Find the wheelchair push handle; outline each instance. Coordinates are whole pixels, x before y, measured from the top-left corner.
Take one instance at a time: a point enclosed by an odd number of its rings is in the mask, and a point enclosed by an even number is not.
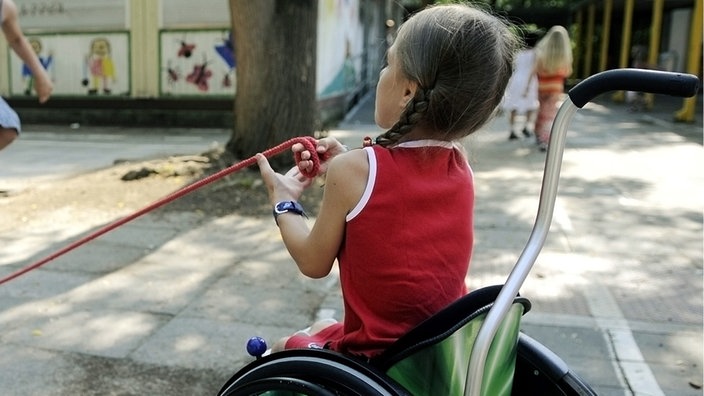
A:
[[[635,91],[683,97],[693,97],[698,91],[700,81],[695,75],[642,69],[626,68],[610,70],[598,73],[583,80],[569,91],[568,95],[576,107],[581,108],[597,96],[606,92],[618,90]]]
[[[526,245],[476,336],[467,373],[465,396],[476,396],[481,395],[484,367],[493,338],[534,264],[549,232],[553,214],[567,130],[572,116],[587,103],[602,93],[618,90],[638,91],[684,97],[694,96],[698,92],[699,80],[695,75],[629,68],[609,70],[591,76],[583,80],[568,92],[569,97],[560,107],[552,125],[544,172],[538,209],[534,226]]]

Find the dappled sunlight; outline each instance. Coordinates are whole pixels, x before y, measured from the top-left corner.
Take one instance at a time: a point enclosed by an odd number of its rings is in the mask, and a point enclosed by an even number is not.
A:
[[[7,308],[0,312],[0,327],[6,330],[11,329],[28,320],[34,318],[49,318],[62,316],[72,311],[72,305],[64,302],[58,299],[45,299],[47,300],[37,301],[27,304],[23,304]]]
[[[703,356],[703,350],[701,347],[701,334],[693,334],[689,332],[678,331],[672,334],[667,337],[662,349],[659,353],[661,359],[665,362],[673,362],[682,367],[682,372],[686,371],[686,367],[692,368],[701,375],[702,370],[701,366],[697,367],[697,362],[702,362]],[[698,339],[699,345],[693,345],[689,341],[693,338]]]
[[[87,313],[79,312],[65,317],[54,322],[48,327],[47,332],[53,333],[52,328],[56,328],[57,338],[60,344],[73,343],[89,350],[99,350],[112,348],[122,343],[131,341],[155,330],[158,323],[154,322],[152,317],[140,315],[104,312],[96,316],[94,312]],[[80,333],[76,331],[78,326],[82,329]],[[86,340],[85,333],[90,336]]]
[[[18,229],[8,230],[6,235],[0,235],[3,245],[0,255],[0,266],[10,264],[29,259],[33,255],[53,245],[58,241],[69,240],[87,231],[106,220],[110,222],[111,218],[105,219],[105,214],[92,213],[95,217],[93,222],[82,223],[78,225],[68,221],[76,215],[75,209],[62,208],[48,213],[46,218],[28,220]],[[21,239],[13,238],[18,234],[23,235]],[[66,226],[72,224],[71,228]]]
[[[473,274],[466,278],[465,282],[469,291],[480,289],[487,286],[496,285],[501,285],[505,283],[508,274],[504,275],[498,274]]]
[[[634,122],[623,121],[613,124],[614,128],[620,130],[618,131],[636,130],[641,128],[641,124],[638,122]]]
[[[271,266],[271,259],[275,257],[290,259],[279,243],[272,244],[273,236],[279,237],[276,230],[244,217],[225,216],[187,232],[175,240],[170,241],[135,262],[96,278],[82,278],[83,282],[61,289],[33,301],[10,306],[0,311],[0,323],[5,330],[1,336],[2,340],[22,344],[36,344],[55,349],[75,350],[109,356],[125,355],[174,316],[185,309],[196,316],[214,312],[213,305],[221,311],[230,308],[243,315],[256,308],[270,313],[279,310],[291,301],[261,295],[257,297],[247,290],[228,290],[228,284],[218,282],[241,262],[248,263],[254,267],[250,274],[266,275],[272,279],[283,276],[279,266]],[[209,290],[208,285],[224,293],[214,293],[192,311],[188,307],[203,290]],[[191,351],[199,346],[199,339],[195,336],[183,340],[174,346],[181,351]],[[263,261],[248,261],[248,257],[265,256],[270,270],[262,271]],[[306,321],[311,314],[304,312],[295,322]],[[252,281],[266,285],[265,279],[256,279]],[[21,290],[10,288],[3,290],[17,293]],[[305,302],[305,289],[299,300]],[[233,318],[221,315],[228,320]]]
[[[669,288],[663,284],[674,280],[665,278],[653,279],[649,268],[643,263],[633,259],[616,261],[610,257],[599,257],[588,253],[584,254],[551,251],[545,248],[538,258],[532,270],[521,289],[521,293],[535,303],[538,311],[553,305],[582,305],[579,301],[567,301],[581,295],[583,290],[595,284],[601,284],[609,287],[613,292],[625,298],[631,294],[648,299],[655,299],[664,294],[677,293],[678,288]],[[494,284],[504,284],[514,263],[512,255],[506,254],[491,261],[504,263],[499,265],[486,261],[475,260],[466,281],[471,290]],[[683,315],[690,315],[691,307],[701,306],[702,293],[700,287],[700,293],[694,296],[683,296],[674,300],[682,303],[681,307],[672,307],[681,311]],[[657,318],[656,320],[667,321],[667,318]],[[691,315],[686,317],[692,319]]]
[[[241,288],[233,289],[231,280],[214,284],[197,302],[189,304],[184,313],[197,317],[207,317],[222,321],[226,321],[234,319],[240,319],[246,317],[247,312],[257,304],[258,300],[255,294]]]
[[[139,340],[155,331],[162,324],[159,318],[146,314],[131,312],[118,312],[106,310],[96,311],[78,311],[68,312],[42,320],[35,318],[25,318],[12,329],[3,333],[2,339],[6,342],[22,344],[28,343],[55,349],[63,349],[94,353],[106,356],[123,356],[139,344]]]
[[[523,293],[529,298],[533,297],[541,299],[558,299],[573,295],[575,291],[588,286],[593,280],[590,275],[602,273],[610,268],[609,263],[598,258],[582,255],[545,251],[537,259],[532,271],[524,284]]]
[[[259,309],[266,311],[276,312],[279,310],[283,309],[288,306],[290,307],[290,301],[287,299],[281,299],[281,297],[268,295],[270,296],[266,296],[258,301],[258,305]]]
[[[578,113],[578,115],[582,115],[591,112],[596,113],[602,115],[608,114],[612,112],[612,109],[608,106],[595,102],[589,102],[582,107],[583,113]]]
[[[115,273],[79,287],[65,294],[67,300],[78,305],[90,304],[98,300],[103,300],[105,307],[129,309],[137,305],[154,312],[175,313],[182,309],[199,290],[202,284],[213,276],[207,273],[184,273],[178,272],[168,275],[168,271],[161,271],[160,277],[149,278],[134,274]]]
[[[617,301],[627,320],[660,323],[701,324],[702,288],[702,212],[704,199],[704,160],[701,145],[689,144],[686,138],[652,123],[644,124],[640,115],[619,118],[615,114],[605,121],[603,115],[614,111],[609,105],[590,103],[575,118],[568,132],[552,225],[545,245],[521,290],[522,294],[534,302],[536,312],[561,313],[587,317],[597,313],[591,312],[589,291],[596,285],[604,285]],[[492,284],[503,284],[528,237],[537,209],[542,173],[541,158],[527,140],[506,142],[506,120],[498,119],[490,127],[493,131],[468,139],[470,158],[475,174],[476,203],[475,218],[475,250],[467,283],[472,290]]]
[[[208,344],[208,340],[204,336],[200,334],[189,334],[181,337],[174,342],[174,348],[178,353],[196,352],[200,350]]]

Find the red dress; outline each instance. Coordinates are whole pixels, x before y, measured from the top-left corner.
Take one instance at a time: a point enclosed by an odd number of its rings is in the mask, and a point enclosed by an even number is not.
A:
[[[312,336],[297,334],[286,346],[312,347],[324,345],[333,350],[355,355],[373,356],[381,352],[407,331],[466,293],[465,281],[473,245],[473,215],[474,193],[472,172],[464,156],[452,143],[426,140],[409,142],[389,149],[377,145],[366,148],[370,164],[368,183],[364,195],[356,207],[348,214],[345,237],[338,257],[345,312],[344,323],[336,324]]]

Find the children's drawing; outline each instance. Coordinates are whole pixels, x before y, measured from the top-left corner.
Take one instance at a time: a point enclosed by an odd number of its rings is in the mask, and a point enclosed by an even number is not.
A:
[[[229,96],[234,94],[236,62],[232,34],[229,29],[209,29],[207,30],[186,30],[162,31],[160,40],[161,44],[161,82],[160,87],[162,94],[187,95],[225,95]]]
[[[84,73],[85,76],[81,85],[89,86],[88,95],[96,95],[101,88],[104,94],[109,94],[112,92],[110,84],[116,80],[115,69],[111,54],[111,48],[110,43],[105,37],[99,37],[92,40],[90,46],[90,52],[86,58]]]

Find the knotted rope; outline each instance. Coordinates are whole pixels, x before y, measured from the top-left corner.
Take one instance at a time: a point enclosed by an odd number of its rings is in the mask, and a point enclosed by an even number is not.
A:
[[[14,279],[47,263],[79,247],[92,240],[129,222],[204,186],[242,169],[257,164],[256,156],[249,158],[202,179],[174,192],[159,200],[133,213],[103,227],[36,262],[0,279],[0,285]],[[301,143],[311,154],[312,167],[309,171],[301,170],[302,174],[310,178],[316,177],[320,169],[320,158],[316,150],[316,140],[312,137],[297,137],[288,140],[261,153],[268,158],[277,155],[289,149],[296,143]],[[294,154],[296,163],[301,162],[300,151]]]

